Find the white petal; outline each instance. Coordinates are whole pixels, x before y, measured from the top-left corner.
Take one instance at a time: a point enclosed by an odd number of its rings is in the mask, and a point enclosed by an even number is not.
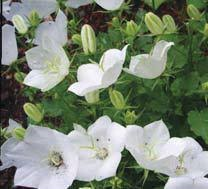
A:
[[[77,7],[83,6],[89,4],[93,2],[92,0],[69,0],[66,2],[66,6],[68,6],[74,8],[79,8]]]
[[[102,163],[101,167],[99,168],[96,176],[96,180],[99,181],[116,175],[116,172],[120,162],[121,158],[121,154],[119,153],[115,153],[113,154],[112,154],[105,159]]]
[[[113,0],[109,1],[99,0],[95,0],[96,3],[103,8],[107,10],[114,10],[119,9],[124,1],[125,0]]]
[[[193,189],[207,189],[208,187],[208,178],[199,178],[195,179],[194,183],[195,181],[195,188]]]
[[[7,19],[9,18],[10,10],[10,6],[11,0],[6,0],[8,1],[4,1],[3,4],[3,13],[2,11],[3,16]]]
[[[6,129],[6,132],[12,132],[15,128],[22,127],[21,124],[20,124],[15,121],[11,119],[9,119],[9,125]]]
[[[182,177],[178,178],[169,178],[169,179],[164,188],[165,189],[196,189],[193,185],[193,180],[191,178],[185,177]]]
[[[84,134],[87,134],[87,132],[85,128],[78,124],[74,123],[73,126],[74,130],[78,131]]]
[[[16,40],[15,31],[14,27],[6,24],[2,28],[2,64],[5,65],[9,65],[17,59],[18,55],[17,44]]]

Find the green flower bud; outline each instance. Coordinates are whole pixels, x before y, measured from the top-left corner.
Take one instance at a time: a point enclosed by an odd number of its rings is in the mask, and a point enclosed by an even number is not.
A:
[[[93,29],[90,25],[86,24],[82,27],[81,32],[81,34],[82,44],[84,52],[86,55],[90,54],[94,54],[96,51],[96,40],[95,33]]]
[[[25,129],[21,127],[16,127],[18,128],[14,128],[12,131],[12,136],[18,140],[20,141],[24,139],[25,134],[26,130]]]
[[[136,116],[135,111],[130,111],[128,110],[125,115],[124,118],[126,124],[131,125],[129,124],[134,124],[137,119],[137,114]]]
[[[206,23],[204,27],[204,31],[203,32],[204,36],[208,38],[208,23]]]
[[[187,9],[187,13],[190,18],[196,20],[200,20],[201,16],[201,15],[200,11],[193,5],[191,4],[189,5],[188,5]]]
[[[38,123],[42,121],[43,117],[43,112],[40,108],[40,107],[31,103],[25,103],[23,107],[24,110],[28,117],[32,119],[34,121]]]
[[[119,17],[113,17],[112,21],[112,25],[115,27],[120,27],[120,22],[118,18]]]
[[[122,179],[118,178],[119,177],[114,177],[114,178],[110,180],[110,184],[115,187],[112,188],[120,186],[121,186],[122,182],[123,182]],[[119,187],[119,188],[120,188],[121,187]]]
[[[137,34],[139,30],[139,28],[137,24],[132,20],[130,21],[128,21],[126,27],[125,31],[127,35],[131,37],[135,37]]]
[[[124,109],[125,105],[126,105],[123,95],[118,91],[110,89],[109,92],[109,94],[111,102],[116,109],[120,110]]]
[[[81,35],[77,34],[74,34],[72,37],[72,41],[73,43],[78,45],[81,46],[82,46],[82,44]]]
[[[207,91],[208,91],[208,81],[203,83],[202,84],[202,90]]]
[[[23,83],[24,79],[26,76],[26,74],[22,72],[16,72],[14,75],[15,80],[20,83]]]
[[[28,31],[28,27],[25,21],[22,17],[23,16],[18,15],[14,15],[12,18],[12,21],[15,27],[20,34],[24,34]]]
[[[32,10],[29,16],[29,19],[30,23],[32,26],[36,26],[39,25],[39,24],[41,20],[39,15],[38,12],[37,12],[33,10],[33,12]]]
[[[170,33],[175,33],[177,30],[177,28],[174,20],[172,16],[168,15],[164,15],[162,18],[164,24],[167,32]]]
[[[145,17],[145,23],[147,27],[151,33],[156,35],[164,33],[163,32],[165,27],[162,21],[158,16],[151,12],[150,12],[146,14]]]
[[[90,92],[85,95],[85,98],[87,102],[91,104],[99,102],[100,98],[99,100],[99,90],[95,90],[97,91]]]

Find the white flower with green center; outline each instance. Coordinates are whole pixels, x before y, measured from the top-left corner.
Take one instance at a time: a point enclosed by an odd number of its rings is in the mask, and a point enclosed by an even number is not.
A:
[[[76,176],[78,167],[78,154],[76,150],[69,140],[67,136],[54,130],[47,128],[35,126],[30,126],[27,130],[25,135],[24,140],[13,152],[11,156],[18,164],[17,170],[15,174],[14,183],[15,186],[22,186],[35,188],[42,189],[50,188],[51,189],[67,189],[72,183]]]
[[[74,93],[79,96],[84,96],[90,92],[96,91],[96,90],[109,87],[111,85],[116,82],[120,74],[121,74],[126,55],[126,51],[128,46],[127,44],[122,50],[114,49],[107,50],[103,55],[98,65],[97,63],[91,64],[86,64],[82,65],[78,68],[77,75],[78,82],[75,83],[70,86],[68,90]]]
[[[43,37],[42,40],[42,44],[27,51],[26,54],[27,63],[32,70],[25,78],[24,80],[24,84],[33,87],[40,89],[44,92],[49,90],[51,89],[61,82],[69,72],[69,69],[70,63],[66,54],[63,48],[58,44],[51,40],[47,37]]]
[[[103,8],[107,10],[115,10],[119,9],[124,1],[125,0],[94,0],[95,4],[96,3]],[[78,7],[92,3],[93,3],[93,0],[68,0],[66,3],[67,6],[74,8],[78,8]]]
[[[169,178],[169,179],[164,188],[165,189],[207,189],[208,187],[208,178],[205,178],[201,177],[193,179],[188,177],[180,177],[176,178]]]
[[[79,147],[79,166],[77,175],[76,179],[82,181],[91,181],[95,179],[99,181],[109,177],[115,176],[117,168],[120,162],[121,158],[121,153],[124,148],[125,136],[125,128],[117,123],[111,121],[108,116],[102,116],[93,124],[89,127],[87,131],[80,126],[76,125],[75,130],[69,133],[69,138],[72,143]]]
[[[185,146],[183,142],[179,140],[174,139],[170,139],[170,135],[168,129],[162,120],[158,121],[156,121],[148,125],[143,128],[139,126],[135,125],[129,125],[126,130],[126,146],[127,150],[131,153],[136,160],[138,164],[142,167],[146,169],[154,170],[161,169],[168,167],[168,165],[172,160],[173,157],[178,157],[181,153]]]
[[[18,144],[22,142],[22,140],[18,140],[14,135],[14,133],[15,129],[22,128],[22,126],[18,123],[15,121],[11,119],[9,119],[9,126],[2,132],[5,132],[5,136],[8,136],[8,138],[3,144],[1,147],[1,153],[0,157],[2,164],[0,167],[0,170],[3,170],[7,168],[11,167],[15,165],[15,161],[13,161],[10,157],[10,155],[15,148],[16,148]]]
[[[168,51],[173,44],[174,46],[174,43],[172,42],[168,42],[163,40],[158,42],[157,42],[153,50],[150,54],[142,54],[135,56],[131,57],[131,61],[130,64],[129,69],[125,68],[124,70],[128,73],[136,76],[142,78],[149,79],[153,79],[159,77],[164,71],[166,67],[167,59],[167,55]]]
[[[43,36],[46,36],[51,39],[52,39],[57,43],[62,46],[64,46],[67,42],[67,19],[64,13],[60,10],[59,10],[57,15],[55,21],[46,21],[40,24],[37,29],[36,32],[34,42],[34,44],[41,45]]]
[[[18,55],[17,44],[15,33],[15,28],[13,26],[6,24],[2,26],[2,56],[1,61],[3,65],[9,65],[16,60],[17,60]]]

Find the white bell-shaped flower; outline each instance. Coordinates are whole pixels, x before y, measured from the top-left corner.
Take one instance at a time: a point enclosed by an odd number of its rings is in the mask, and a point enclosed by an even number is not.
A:
[[[68,90],[74,93],[79,96],[84,96],[88,93],[96,90],[109,87],[111,85],[116,82],[120,74],[121,74],[126,55],[126,51],[128,46],[127,44],[122,50],[114,49],[107,50],[103,55],[101,59],[99,64],[96,63],[92,64],[86,64],[82,65],[78,68],[77,75],[78,82],[75,83],[70,86]]]
[[[3,65],[9,65],[16,60],[17,60],[18,54],[17,43],[15,33],[15,28],[13,26],[6,24],[2,26],[2,56],[1,61]]]
[[[117,123],[111,121],[108,116],[102,116],[93,124],[86,130],[78,125],[75,126],[75,130],[69,133],[69,138],[71,142],[78,146],[79,150],[79,166],[77,175],[76,179],[82,181],[91,181],[95,179],[99,181],[112,176],[115,176],[117,169],[121,159],[121,153],[124,148],[125,136],[125,128]]]
[[[27,63],[32,70],[29,73],[25,78],[24,80],[24,84],[33,87],[40,89],[44,92],[49,90],[56,86],[56,85],[62,81],[69,72],[69,69],[70,63],[66,54],[64,50],[60,45],[48,38],[48,37],[44,36],[42,39],[42,44],[27,51],[26,54]]]
[[[56,43],[62,45],[60,46],[64,46],[67,42],[67,19],[64,13],[60,10],[59,10],[57,15],[55,21],[46,21],[40,24],[37,29],[36,32],[34,42],[34,44],[41,45],[43,36],[46,36],[51,39],[53,39]]]
[[[174,43],[172,42],[168,42],[163,40],[158,42],[157,42],[153,50],[150,54],[142,54],[135,56],[131,57],[131,61],[130,64],[129,69],[125,68],[124,70],[128,73],[136,76],[142,78],[149,79],[153,79],[159,77],[164,71],[166,67],[167,59],[167,55],[168,51],[173,44],[174,46]]]

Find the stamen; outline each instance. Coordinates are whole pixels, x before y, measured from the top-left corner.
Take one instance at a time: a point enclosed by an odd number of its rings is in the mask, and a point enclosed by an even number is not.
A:
[[[60,167],[63,163],[63,159],[60,153],[58,152],[53,151],[53,153],[52,151],[49,155],[48,162],[49,160],[49,165],[55,167]]]
[[[96,154],[96,158],[102,160],[106,159],[108,155],[108,150],[105,148],[101,148],[100,150],[99,148]]]

